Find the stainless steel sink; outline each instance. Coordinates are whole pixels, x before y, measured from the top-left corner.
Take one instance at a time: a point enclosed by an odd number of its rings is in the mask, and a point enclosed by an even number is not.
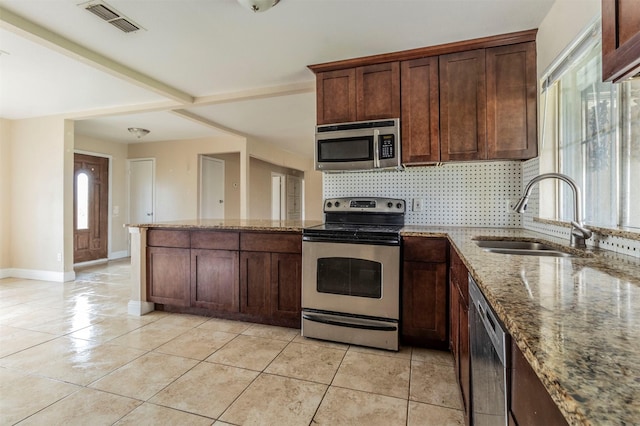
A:
[[[573,257],[574,254],[560,250],[558,248],[542,243],[533,241],[511,240],[483,240],[476,240],[475,243],[484,250],[489,252],[496,253],[516,255],[541,256],[564,257]]]

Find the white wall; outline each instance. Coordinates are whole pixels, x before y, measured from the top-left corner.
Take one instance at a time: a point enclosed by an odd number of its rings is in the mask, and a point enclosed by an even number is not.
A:
[[[0,118],[0,217],[0,278],[8,275],[8,271],[3,273],[11,266],[10,248],[11,234],[10,236],[11,224],[10,207],[11,205],[11,143],[10,139],[11,121]]]
[[[110,173],[111,177],[110,186],[111,207],[110,216],[111,220],[109,225],[111,237],[109,251],[109,258],[114,258],[125,257],[128,252],[128,231],[124,226],[127,222],[128,203],[127,172],[127,166],[128,146],[125,144],[101,140],[81,135],[75,135],[75,150],[97,155],[102,155],[109,156],[111,160],[110,165]]]
[[[73,268],[72,200],[73,194],[73,122],[54,117],[12,121],[9,135],[11,150],[10,188],[11,193],[10,212],[11,221],[10,244],[12,276],[45,279],[57,281],[74,279]]]
[[[595,18],[601,14],[601,0],[556,0],[549,12],[540,25],[539,25],[536,42],[537,46],[537,52],[538,76],[541,77],[548,67],[554,60],[578,35]]]
[[[221,153],[240,152],[240,158],[246,151],[244,139],[235,137],[212,138],[159,142],[137,143],[128,145],[128,158],[155,158],[156,162],[155,182],[156,194],[156,203],[155,220],[158,222],[178,220],[190,220],[198,218],[198,203],[199,155]],[[240,186],[244,184],[241,170],[240,177]]]
[[[262,160],[275,165],[304,172],[305,210],[305,220],[323,220],[322,203],[323,199],[322,192],[322,173],[314,170],[314,166],[313,159],[305,158],[296,155],[289,152],[282,151],[273,145],[255,140],[248,140],[248,156]]]

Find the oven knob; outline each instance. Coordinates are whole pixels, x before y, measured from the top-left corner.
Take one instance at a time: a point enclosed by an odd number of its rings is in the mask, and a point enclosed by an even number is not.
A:
[[[327,208],[331,208],[332,207],[332,203],[331,202],[327,202],[326,206]]]
[[[391,208],[393,207],[393,203],[392,202],[388,202],[387,204],[387,208]]]
[[[402,203],[398,202],[396,205],[396,206],[398,209],[402,209],[403,207]]]
[[[340,202],[338,201],[336,201],[334,205],[335,205],[336,209],[337,208],[340,206]]]

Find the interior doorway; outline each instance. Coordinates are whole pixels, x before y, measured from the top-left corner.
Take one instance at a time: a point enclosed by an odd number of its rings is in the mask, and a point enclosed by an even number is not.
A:
[[[201,154],[200,159],[200,207],[199,215],[201,219],[224,219],[225,215],[225,161],[220,159],[210,157]]]
[[[104,259],[108,257],[109,171],[109,158],[76,153],[74,153],[74,200],[73,204],[74,212],[74,263]]]
[[[272,172],[271,177],[272,181],[271,196],[272,194],[271,203],[271,220],[284,220],[286,217],[286,200],[285,179],[285,175]]]
[[[129,222],[132,224],[154,223],[155,219],[155,159],[150,158],[144,159],[132,159],[128,161],[129,169]]]

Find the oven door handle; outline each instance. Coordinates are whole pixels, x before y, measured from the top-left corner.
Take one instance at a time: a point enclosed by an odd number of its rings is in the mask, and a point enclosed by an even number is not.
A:
[[[325,316],[321,314],[315,314],[303,313],[302,317],[309,321],[338,326],[352,328],[381,331],[395,331],[399,328],[395,325],[385,325],[381,322],[358,318],[343,317],[338,320],[335,316]]]

